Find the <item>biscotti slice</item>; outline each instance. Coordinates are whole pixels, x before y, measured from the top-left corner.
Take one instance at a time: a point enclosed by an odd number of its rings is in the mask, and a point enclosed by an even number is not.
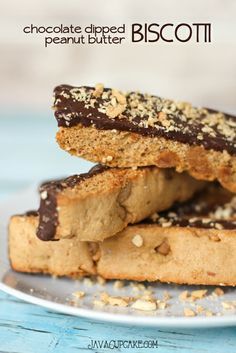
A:
[[[99,243],[92,243],[80,242],[76,237],[59,241],[47,242],[40,241],[36,236],[36,230],[38,222],[37,214],[18,216],[11,217],[9,229],[9,254],[12,267],[17,271],[24,272],[31,272],[48,273],[53,275],[74,277],[98,274],[107,279],[124,279],[142,281],[146,280],[151,281],[173,282],[179,284],[229,285],[236,286],[236,218],[235,214],[236,208],[236,201],[231,194],[222,189],[214,188],[209,192],[182,206],[178,205],[170,211],[156,214],[144,223],[129,226],[118,234]]]
[[[43,242],[36,237],[36,231],[38,224],[38,216],[37,212],[32,212],[24,215],[13,216],[10,221],[9,228],[9,256],[12,268],[16,271],[34,273],[48,273],[52,275],[62,276],[77,277],[95,273],[95,268],[92,259],[89,246],[86,242],[81,242],[75,237],[71,239],[64,239],[60,241],[48,242]]]
[[[63,180],[46,183],[41,186],[40,191],[41,198],[39,210],[39,226],[37,232],[38,237],[42,240],[48,240],[72,237],[76,236],[79,240],[86,241],[101,241],[108,237],[112,236],[123,229],[130,223],[136,223],[146,218],[156,211],[166,210],[176,201],[183,201],[189,199],[194,193],[202,188],[205,184],[194,179],[187,174],[181,174],[177,173],[173,170],[158,169],[157,167],[148,167],[138,168],[134,170],[130,169],[109,168],[101,166],[95,166],[90,172],[80,175],[75,175]]]
[[[179,206],[171,211],[154,216],[152,220],[142,224],[129,226],[124,230],[115,236],[106,240],[100,244],[100,256],[97,266],[97,273],[107,279],[124,279],[142,281],[146,280],[151,281],[173,282],[179,284],[229,285],[236,286],[236,199],[220,190],[213,190],[210,194],[183,206]],[[219,194],[215,198],[214,192]]]
[[[62,85],[55,88],[54,94],[55,98],[54,108],[57,121],[60,128],[57,134],[57,140],[61,148],[74,155],[80,156],[91,161],[102,163],[114,167],[130,167],[154,165],[163,168],[175,167],[177,171],[187,170],[195,179],[210,180],[218,179],[222,185],[232,191],[236,193],[236,117],[207,109],[197,109],[186,103],[180,103],[155,96],[133,92],[124,94],[114,89],[105,89],[102,85],[98,85],[94,88],[90,87],[74,87],[66,85]]]

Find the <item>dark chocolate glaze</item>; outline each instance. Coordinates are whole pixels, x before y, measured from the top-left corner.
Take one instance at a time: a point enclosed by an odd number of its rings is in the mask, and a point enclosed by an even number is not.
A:
[[[236,229],[236,216],[233,215],[236,214],[236,208],[232,207],[232,215],[227,219],[218,219],[212,215],[219,207],[224,209],[225,205],[229,203],[232,199],[234,195],[217,185],[215,185],[211,187],[206,191],[203,191],[197,194],[193,199],[182,204],[177,204],[173,206],[170,210],[159,213],[158,218],[156,219],[147,219],[144,223],[161,225],[164,218],[164,223],[170,223],[170,226],[185,227],[191,227],[209,229],[220,229],[220,228],[228,230]],[[209,221],[203,221],[207,219]]]
[[[25,214],[23,215],[28,216],[37,217],[39,215],[38,211],[34,210],[32,210],[25,212]]]
[[[236,154],[236,138],[230,139],[221,131],[215,126],[211,127],[214,131],[215,137],[209,133],[201,131],[204,126],[203,120],[206,115],[202,115],[197,118],[189,125],[189,120],[184,121],[181,117],[181,111],[177,109],[174,114],[167,114],[168,118],[174,122],[174,126],[178,128],[178,131],[171,131],[167,129],[159,122],[155,122],[154,127],[149,126],[147,127],[140,126],[140,121],[148,120],[148,116],[139,117],[135,117],[130,121],[128,112],[124,111],[121,118],[112,119],[98,110],[99,106],[105,102],[101,97],[97,98],[93,108],[87,107],[84,101],[80,101],[73,98],[70,90],[76,87],[65,85],[60,85],[54,89],[55,101],[55,115],[59,127],[72,127],[81,124],[85,127],[93,126],[100,130],[110,130],[115,129],[121,131],[127,131],[137,133],[144,136],[157,137],[162,137],[166,139],[172,140],[191,145],[201,146],[208,150],[211,149],[218,151],[226,150],[230,154]],[[228,114],[224,114],[224,119],[226,123],[236,123],[236,117]],[[139,94],[140,101],[146,102],[145,95]],[[207,109],[209,114],[217,113],[212,109]],[[93,88],[85,86],[84,89],[90,92]],[[132,92],[126,96],[129,103],[129,96]],[[199,134],[203,135],[201,139],[198,138]],[[157,115],[160,111],[156,110]],[[104,89],[105,92],[110,89]],[[61,95],[63,92],[66,96]]]
[[[42,184],[40,188],[41,200],[40,198],[39,217],[39,225],[37,231],[37,236],[42,240],[46,241],[54,239],[56,232],[57,227],[59,224],[58,218],[57,203],[57,194],[62,191],[66,188],[73,188],[77,185],[84,180],[92,177],[98,174],[102,173],[109,168],[105,166],[101,165],[96,165],[87,173],[76,175],[71,176],[65,179],[56,180],[48,182]]]

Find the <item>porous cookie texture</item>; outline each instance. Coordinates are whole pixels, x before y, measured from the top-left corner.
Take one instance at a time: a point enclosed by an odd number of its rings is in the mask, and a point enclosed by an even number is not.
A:
[[[194,193],[204,187],[206,183],[197,181],[185,173],[180,174],[172,170],[149,167],[130,169],[108,168],[100,165],[95,167],[89,172],[85,174],[77,175],[72,176],[66,179],[45,183],[41,186],[40,191],[39,224],[37,232],[38,237],[42,240],[48,240],[75,237],[79,240],[86,241],[101,241],[106,238],[114,235],[123,229],[129,224],[139,222],[152,214],[169,208],[177,201],[184,201],[192,197]]]
[[[51,242],[44,242],[37,238],[36,231],[38,224],[38,216],[36,212],[35,214],[16,216],[11,217],[9,227],[9,256],[12,268],[17,271],[35,273],[48,273],[52,275],[61,276],[78,277],[95,273],[95,267],[91,255],[89,245],[84,242],[80,242],[76,237],[64,240]]]
[[[175,167],[177,171],[187,170],[194,178],[205,180],[219,180],[222,185],[232,191],[236,193],[236,118],[227,114],[204,108],[195,108],[191,104],[179,102],[136,92],[122,93],[114,89],[106,89],[101,84],[94,87],[75,87],[64,85],[56,87],[54,92],[55,96],[54,109],[59,128],[57,135],[57,141],[62,148],[72,154],[113,167],[130,167],[155,165],[161,168]]]
[[[122,279],[142,281],[154,281],[171,282],[179,284],[230,285],[236,286],[236,219],[235,215],[236,205],[235,197],[230,193],[218,187],[212,187],[208,192],[204,192],[193,200],[182,205],[177,205],[171,210],[154,215],[146,221],[136,225],[131,225],[116,235],[101,242],[96,243],[80,242],[77,237],[51,242],[43,242],[36,237],[38,218],[37,214],[17,216],[11,218],[9,229],[9,255],[13,269],[22,272],[41,272],[61,276],[99,275],[106,279]]]
[[[236,198],[228,191],[213,185],[204,192],[185,204],[174,206],[172,210],[153,215],[150,219],[141,224],[130,226],[115,236],[100,244],[100,258],[97,264],[97,272],[107,279],[125,279],[170,282],[181,284],[229,285],[236,286],[236,272],[234,264],[236,258],[235,254],[236,248]]]

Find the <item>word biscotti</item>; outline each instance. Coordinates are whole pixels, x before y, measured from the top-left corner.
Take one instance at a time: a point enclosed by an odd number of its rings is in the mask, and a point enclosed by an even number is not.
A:
[[[57,141],[62,148],[74,155],[83,157],[91,161],[102,163],[114,167],[131,167],[155,165],[162,168],[174,167],[178,171],[187,170],[195,179],[210,180],[218,179],[222,185],[232,191],[236,193],[236,117],[208,109],[198,109],[187,103],[181,103],[151,95],[136,92],[122,93],[114,89],[108,89],[100,85],[93,87],[74,87],[66,85],[62,85],[55,88],[55,99],[54,106],[56,119],[60,128],[57,134]]]
[[[220,188],[214,186],[198,196],[182,205],[178,205],[167,211],[153,215],[150,219],[138,224],[129,226],[116,235],[101,242],[82,242],[75,237],[54,242],[43,242],[36,237],[36,231],[39,221],[37,212],[11,218],[9,230],[9,248],[12,267],[17,271],[50,273],[54,275],[75,277],[98,274],[107,279],[121,279],[157,281],[192,284],[220,285],[236,285],[236,272],[235,267],[236,255],[236,219],[235,215],[236,203],[232,194]]]

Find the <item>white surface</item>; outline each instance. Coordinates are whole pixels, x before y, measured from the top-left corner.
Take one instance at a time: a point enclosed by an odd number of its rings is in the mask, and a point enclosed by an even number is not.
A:
[[[106,291],[112,295],[121,296],[133,296],[138,293],[132,292],[132,286],[127,282],[123,289],[115,290],[111,281],[103,286],[96,284],[92,286],[87,286],[83,281],[74,281],[67,279],[57,279],[46,276],[21,274],[11,270],[7,257],[7,237],[6,226],[10,215],[16,213],[24,212],[25,210],[34,208],[37,204],[37,198],[34,187],[16,195],[7,202],[0,204],[1,243],[0,252],[1,265],[0,268],[0,289],[17,297],[23,300],[49,308],[58,311],[72,315],[86,317],[92,319],[128,325],[166,327],[207,327],[236,325],[236,311],[222,311],[221,301],[227,301],[236,300],[236,289],[232,288],[226,288],[224,296],[213,299],[207,298],[198,301],[197,304],[201,305],[205,308],[213,312],[221,312],[222,316],[204,317],[206,316],[188,317],[183,317],[183,307],[190,307],[192,305],[180,302],[178,297],[181,292],[186,289],[197,289],[197,287],[177,286],[172,285],[154,284],[152,286],[157,298],[162,298],[163,292],[167,290],[171,296],[167,309],[149,313],[135,311],[129,308],[109,307],[108,305],[101,310],[94,310],[92,301],[96,296],[98,299],[101,292]],[[84,299],[78,302],[80,306],[74,306],[72,293],[79,290],[85,291],[86,295]],[[207,288],[210,294],[214,288]]]

